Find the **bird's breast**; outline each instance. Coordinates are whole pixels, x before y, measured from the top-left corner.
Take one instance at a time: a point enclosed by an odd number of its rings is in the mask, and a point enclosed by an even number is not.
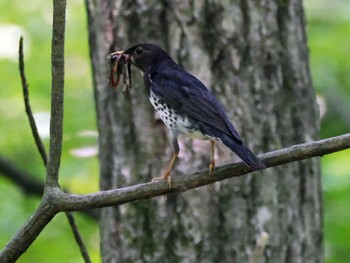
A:
[[[180,110],[172,108],[169,104],[164,101],[160,99],[151,91],[150,92],[149,99],[151,103],[159,115],[159,116],[166,126],[170,130],[174,133],[178,133],[183,134],[191,138],[206,140],[210,139],[211,140],[215,139],[215,138],[202,133],[198,125],[198,123],[188,116],[182,113]]]

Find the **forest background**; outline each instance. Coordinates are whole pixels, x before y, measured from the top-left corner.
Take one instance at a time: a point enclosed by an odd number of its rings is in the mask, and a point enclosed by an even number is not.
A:
[[[50,55],[52,27],[52,3],[48,1],[35,1],[3,0],[0,4],[1,15],[0,22],[0,157],[5,158],[34,176],[42,176],[35,179],[44,180],[45,170],[34,143],[25,113],[22,92],[18,70],[18,42],[21,34],[24,38],[25,60],[27,79],[29,83],[31,103],[40,133],[46,145],[48,144],[51,73],[50,64]],[[85,7],[83,0],[69,0],[67,8],[65,105],[64,138],[60,184],[74,193],[87,193],[98,191],[99,183],[95,108],[91,77]],[[321,139],[346,133],[350,131],[350,62],[348,58],[350,53],[350,2],[346,0],[334,0],[331,5],[325,0],[305,0],[304,4],[307,21],[308,42],[313,83],[317,93],[321,112]],[[327,263],[339,263],[350,257],[350,213],[348,202],[350,198],[350,149],[322,157],[322,175],[324,194],[324,212],[325,254]],[[18,262],[47,262],[45,255],[50,255],[50,262],[80,262],[81,258],[64,215],[60,213],[44,230],[39,237]],[[1,248],[32,213],[38,204],[39,198],[25,193],[18,187],[0,174],[0,240]],[[77,220],[80,229],[94,263],[100,261],[98,225],[95,221],[79,214]]]

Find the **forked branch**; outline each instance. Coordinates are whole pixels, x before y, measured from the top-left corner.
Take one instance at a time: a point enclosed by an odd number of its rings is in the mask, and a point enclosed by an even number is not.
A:
[[[35,142],[44,164],[47,170],[46,187],[58,186],[58,173],[60,165],[60,161],[62,148],[63,105],[64,70],[64,43],[65,21],[65,15],[66,1],[54,1],[53,29],[52,46],[52,95],[50,135],[50,162],[48,163],[46,151],[39,134],[31,108],[29,100],[29,91],[24,68],[23,41],[23,37],[20,38],[19,49],[19,67],[23,93],[25,107],[30,126]],[[90,263],[91,261],[84,243],[78,230],[73,214],[69,212],[66,212],[67,219],[79,248],[83,258],[86,263]]]

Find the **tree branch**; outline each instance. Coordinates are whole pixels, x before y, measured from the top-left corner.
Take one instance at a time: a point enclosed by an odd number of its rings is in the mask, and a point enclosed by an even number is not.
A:
[[[1,156],[0,157],[0,173],[18,185],[25,193],[35,195],[42,196],[44,191],[44,184],[38,180],[31,176],[26,172],[20,169],[15,166],[8,160],[7,160]]]
[[[38,150],[41,156],[43,162],[46,167],[47,163],[47,156],[44,145],[43,144],[38,131],[35,120],[33,116],[29,100],[29,92],[28,85],[26,80],[25,71],[24,61],[23,48],[23,38],[21,35],[19,45],[19,67],[22,86],[24,100],[25,108],[28,119],[33,136]]]
[[[73,232],[73,235],[78,246],[80,250],[80,252],[85,262],[86,263],[91,263],[91,260],[89,256],[88,252],[77,227],[75,219],[72,213],[70,212],[65,212],[67,219],[71,228]]]
[[[50,155],[46,166],[47,170],[45,192],[50,192],[49,189],[59,187],[58,179],[62,150],[63,126],[64,98],[64,53],[65,31],[66,9],[66,0],[53,0],[53,22],[52,45],[51,53],[52,75],[51,111],[50,126]],[[72,214],[66,212],[66,215],[76,241],[80,249],[81,255],[86,263],[90,263],[91,261],[84,243],[83,242]]]
[[[172,177],[172,185],[173,189],[169,192],[167,180],[136,185],[113,190],[103,191],[91,194],[82,195],[70,194],[62,192],[58,187],[48,188],[39,208],[23,227],[16,233],[0,253],[0,262],[14,262],[31,244],[43,229],[58,212],[65,211],[74,211],[84,209],[119,205],[138,200],[147,199],[173,192],[183,192],[190,189],[206,185],[229,178],[241,176],[252,171],[243,162],[229,164],[215,168],[214,175],[209,175],[208,170],[196,172],[192,174],[177,176]],[[267,167],[271,167],[287,163],[324,155],[350,148],[350,133],[339,136],[317,141],[297,145],[263,154],[259,156],[263,160]]]
[[[7,263],[15,262],[28,248],[34,241],[41,232],[57,213],[57,211],[54,211],[50,201],[48,201],[50,195],[44,195],[44,197],[38,208],[28,220],[21,228],[11,239],[0,252],[0,262],[9,262]]]
[[[40,154],[43,161],[45,167],[47,168],[47,155],[43,144],[37,129],[36,123],[34,118],[32,112],[29,100],[29,92],[28,85],[26,81],[24,66],[23,43],[23,38],[21,36],[19,46],[19,67],[22,85],[25,107],[31,130],[38,150]],[[86,247],[81,237],[76,224],[73,214],[69,212],[66,212],[66,216],[69,224],[71,228],[75,239],[77,243],[83,258],[86,263],[91,263]],[[58,97],[62,96],[62,104],[59,100],[56,105],[57,106],[61,105],[63,111],[63,85],[62,80],[58,76],[58,81],[57,89],[61,88],[62,90],[62,94]],[[65,13],[65,4],[62,8],[61,12]],[[62,32],[59,32],[64,34],[64,24],[59,26],[63,28]],[[64,56],[64,50],[58,54]],[[57,179],[54,179],[58,185],[58,173],[57,175]],[[62,141],[62,129],[61,134],[57,134],[61,136],[61,139],[58,141]],[[55,157],[60,159],[60,153]],[[64,70],[64,65],[59,65],[59,67],[63,67]],[[57,74],[63,73],[58,70]],[[54,64],[54,60],[55,56],[53,56],[53,66]],[[64,35],[57,35],[64,38]],[[65,23],[65,16],[61,19],[63,19]],[[55,34],[53,34],[53,39],[55,39]],[[57,170],[59,167],[59,161],[58,164]],[[59,85],[62,85],[62,87],[60,88]],[[61,149],[61,146],[57,147]],[[62,119],[63,117],[63,112],[62,113]],[[57,142],[54,144],[57,145]],[[62,43],[64,44],[64,40]],[[55,14],[54,19],[55,21]]]
[[[83,195],[68,194],[57,190],[57,195],[54,195],[58,210],[63,211],[75,211],[81,209],[120,205],[126,203],[138,200],[147,199],[169,193],[178,192],[183,192],[195,188],[233,177],[238,177],[251,172],[251,169],[242,162],[238,162],[216,167],[214,171],[214,175],[209,175],[208,170],[199,171],[192,174],[177,176],[172,176],[172,188],[169,192],[167,180],[165,180],[135,185],[118,189]],[[350,148],[350,133],[322,140],[297,145],[259,155],[264,162],[267,168],[287,163],[324,155]]]
[[[58,180],[62,149],[63,125],[64,77],[64,51],[65,29],[65,18],[66,0],[53,0],[53,21],[52,44],[52,54],[51,58],[52,70],[52,82],[51,105],[50,130],[50,152],[47,167],[46,184],[50,187],[58,187]]]

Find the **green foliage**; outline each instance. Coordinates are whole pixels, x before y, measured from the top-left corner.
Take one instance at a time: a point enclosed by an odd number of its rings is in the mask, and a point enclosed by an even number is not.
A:
[[[321,135],[323,138],[349,132],[350,126],[350,113],[349,109],[350,101],[350,62],[348,58],[350,51],[350,19],[349,15],[350,7],[350,2],[346,0],[337,0],[332,2],[324,0],[307,0],[305,3],[306,13],[308,20],[308,35],[311,59],[311,69],[314,85],[319,96],[323,98],[323,108],[325,111],[321,124]],[[348,202],[350,198],[350,161],[349,163],[350,149],[349,150],[326,156],[322,158],[325,220],[324,222],[325,230],[325,254],[327,263],[340,263],[347,262],[350,257],[350,213]]]
[[[50,103],[51,70],[50,61],[52,10],[51,1],[35,1],[1,0],[0,9],[5,11],[0,18],[0,34],[2,38],[0,45],[0,122],[0,153],[34,176],[43,180],[45,175],[45,170],[35,147],[24,110],[22,94],[18,72],[17,49],[20,33],[24,36],[26,74],[30,87],[31,104],[42,132],[47,134]],[[97,138],[89,56],[85,8],[82,0],[69,0],[67,8],[65,105],[64,138],[60,184],[74,193],[86,193],[98,190],[98,164],[96,154]],[[311,68],[314,84],[318,94],[324,100],[326,107],[321,107],[325,113],[322,119],[321,134],[323,138],[348,132],[350,125],[350,112],[348,108],[350,101],[350,63],[348,57],[350,50],[350,2],[345,0],[328,1],[324,0],[306,0],[305,5],[308,24],[308,35],[311,59]],[[348,202],[350,198],[350,166],[348,150],[322,158],[325,211],[325,238],[326,258],[328,263],[341,263],[350,257],[350,213]],[[83,262],[64,215],[59,213],[18,262]],[[6,179],[0,176],[0,221],[0,248],[4,245],[37,207],[39,199],[25,195]],[[100,262],[98,251],[99,241],[97,224],[84,216],[78,215],[78,225],[94,262]],[[47,148],[48,138],[44,135],[44,142]]]
[[[321,137],[325,137],[334,136],[343,133],[348,133],[350,126],[350,113],[347,108],[350,103],[350,93],[349,89],[350,77],[348,73],[350,70],[350,65],[347,54],[350,52],[349,40],[350,32],[350,20],[348,15],[350,10],[350,2],[345,0],[332,1],[330,6],[329,1],[321,0],[316,1],[308,0],[306,7],[306,12],[308,19],[308,35],[311,59],[311,69],[314,85],[318,93],[325,99],[326,105],[326,111],[322,121]]]

